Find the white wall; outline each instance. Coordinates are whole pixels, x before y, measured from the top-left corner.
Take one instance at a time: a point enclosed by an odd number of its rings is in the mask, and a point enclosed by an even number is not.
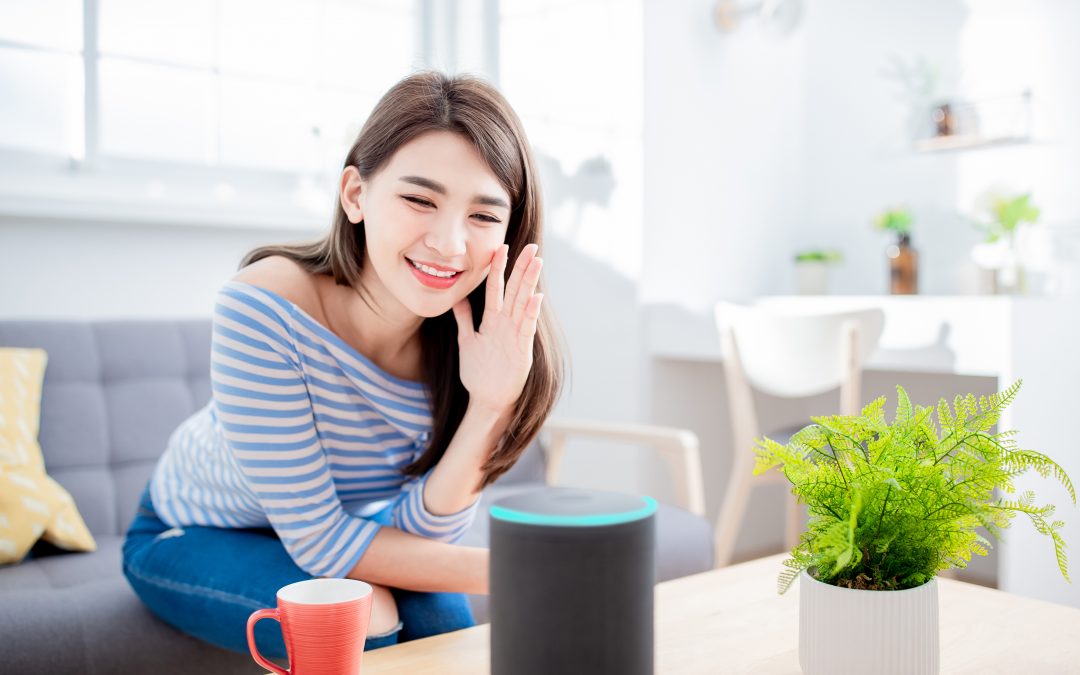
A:
[[[552,308],[562,320],[571,350],[573,379],[556,415],[606,421],[638,421],[644,417],[643,354],[638,295],[643,246],[642,135],[642,6],[625,0],[581,0],[573,2],[523,2],[508,0],[501,3],[500,87],[521,118],[537,155],[546,207],[545,273]],[[627,491],[638,489],[648,478],[641,475],[640,450],[623,445],[571,440],[559,479],[562,484]]]
[[[0,248],[5,262],[0,267],[0,318],[86,319],[174,317],[209,317],[219,285],[235,273],[241,257],[255,246],[273,241],[301,240],[314,236],[316,232],[196,227],[140,223],[122,225],[83,221],[35,220],[3,218],[0,222]]]
[[[752,21],[728,35],[712,27],[710,0],[674,3],[645,0],[645,250],[642,300],[705,307],[718,298],[741,299],[764,293],[794,291],[791,254],[803,248],[838,248],[846,259],[833,273],[833,293],[880,293],[888,291],[888,265],[883,251],[892,238],[870,227],[873,215],[887,206],[906,203],[915,213],[913,241],[920,255],[920,293],[941,294],[972,292],[975,282],[969,251],[981,236],[969,223],[976,195],[995,184],[1033,190],[1046,224],[1080,224],[1080,195],[1071,187],[1080,168],[1080,67],[1073,27],[1079,24],[1080,4],[1048,0],[1019,4],[997,1],[929,0],[901,3],[884,0],[806,0],[802,25],[787,38],[768,34]],[[922,58],[939,70],[935,96],[981,98],[1033,89],[1034,144],[961,153],[914,153],[908,125],[913,101],[887,72],[894,58],[909,65]]]
[[[1069,266],[1059,273],[1059,291],[1080,294],[1080,192],[1075,189],[1080,172],[1080,57],[1080,44],[1076,39],[1080,18],[1080,3],[1045,0],[1021,3],[984,0],[969,3],[970,14],[959,39],[959,54],[966,89],[976,96],[998,96],[1031,87],[1034,144],[1004,148],[993,152],[964,154],[957,158],[958,183],[953,202],[958,210],[970,210],[973,202],[988,186],[999,185],[1032,192],[1036,204],[1042,208],[1042,222],[1051,228],[1052,238],[1029,240],[1037,257],[1041,243],[1049,265]]]
[[[786,287],[789,224],[797,218],[802,205],[801,160],[804,131],[804,32],[777,40],[750,27],[730,35],[721,35],[711,21],[712,0],[694,0],[676,3],[645,0],[644,268],[642,302],[668,302],[704,307],[721,297],[746,299],[758,294],[781,291]]]
[[[913,2],[810,0],[805,17],[804,90],[807,131],[800,175],[806,190],[800,218],[787,224],[790,240],[795,247],[826,247],[840,249],[846,258],[833,277],[833,290],[844,293],[888,293],[888,269],[884,249],[894,238],[871,227],[873,214],[893,204],[907,204],[915,214],[912,241],[920,256],[919,292],[934,294],[956,293],[964,289],[964,260],[977,235],[953,210],[956,181],[956,154],[919,154],[912,151],[908,119],[911,105],[896,82],[883,75],[894,57],[909,63],[921,57],[940,68],[942,91],[957,81],[958,38],[967,12],[958,0],[922,0]]]

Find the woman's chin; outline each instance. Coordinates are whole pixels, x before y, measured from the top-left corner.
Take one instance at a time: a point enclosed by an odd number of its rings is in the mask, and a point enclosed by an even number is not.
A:
[[[419,301],[413,300],[406,305],[413,313],[422,318],[433,318],[441,316],[452,310],[452,306],[456,300],[452,302],[448,296],[444,298],[423,300]]]

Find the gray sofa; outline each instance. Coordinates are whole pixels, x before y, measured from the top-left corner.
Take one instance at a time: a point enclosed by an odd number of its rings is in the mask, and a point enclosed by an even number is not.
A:
[[[261,671],[247,655],[225,651],[180,633],[151,614],[131,591],[121,570],[121,544],[141,492],[174,427],[210,399],[209,368],[210,320],[169,321],[0,321],[0,347],[44,347],[49,357],[44,383],[40,436],[48,472],[70,492],[99,546],[93,553],[72,553],[52,550],[40,543],[20,565],[0,566],[0,632],[4,645],[0,671],[7,673],[236,673]],[[658,513],[657,564],[659,581],[711,569],[713,554],[712,529],[704,517],[664,504]],[[535,443],[516,466],[483,494],[484,506],[507,494],[544,485],[546,452]],[[487,544],[487,518],[480,515],[462,543],[481,547]],[[486,597],[472,597],[478,622],[487,621]]]

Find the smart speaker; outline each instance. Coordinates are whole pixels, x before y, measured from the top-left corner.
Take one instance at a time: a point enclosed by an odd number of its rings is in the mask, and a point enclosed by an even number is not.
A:
[[[654,554],[656,502],[653,498],[581,489],[546,488],[499,499],[490,508],[490,605],[491,675],[652,675],[654,671]]]

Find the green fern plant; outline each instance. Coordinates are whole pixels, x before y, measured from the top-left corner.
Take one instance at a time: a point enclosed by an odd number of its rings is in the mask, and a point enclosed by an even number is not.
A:
[[[900,590],[925,584],[940,570],[965,567],[973,554],[986,555],[992,543],[977,531],[980,527],[997,539],[1017,514],[1026,514],[1038,532],[1052,539],[1061,574],[1069,581],[1065,545],[1059,531],[1065,523],[1053,519],[1054,505],[1038,506],[1031,491],[1015,496],[1014,478],[1030,469],[1061,482],[1075,505],[1075,490],[1064,470],[1046,455],[1018,447],[1012,431],[989,433],[1020,388],[1020,380],[1004,391],[987,397],[957,396],[951,408],[943,398],[936,407],[913,405],[903,387],[897,386],[898,402],[892,425],[885,420],[885,396],[866,405],[859,416],[813,416],[814,423],[798,431],[785,446],[766,437],[757,441],[755,475],[775,468],[784,472],[798,501],[808,506],[809,522],[779,578],[779,590],[783,594],[804,568],[820,580],[841,587],[876,590]]]

